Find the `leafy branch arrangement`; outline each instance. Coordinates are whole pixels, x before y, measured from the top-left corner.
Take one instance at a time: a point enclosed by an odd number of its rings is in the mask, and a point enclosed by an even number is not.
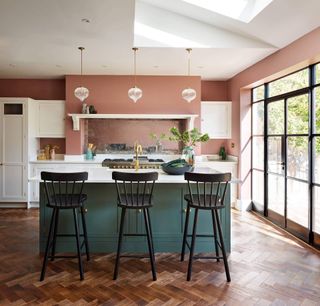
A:
[[[181,133],[179,131],[176,127],[171,127],[170,131],[172,135],[168,137],[170,141],[181,141],[186,146],[194,146],[196,143],[201,142],[205,142],[209,140],[209,137],[207,133],[203,134],[201,134],[197,128],[193,128],[193,129],[189,131],[185,131]]]
[[[150,133],[150,134],[151,139],[155,140],[157,143],[162,142],[160,141],[166,139],[166,135],[165,133],[161,133],[158,137],[158,135],[154,133]]]

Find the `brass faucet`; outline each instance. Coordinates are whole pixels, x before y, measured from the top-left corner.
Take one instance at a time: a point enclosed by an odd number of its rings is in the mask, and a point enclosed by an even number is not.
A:
[[[138,156],[142,154],[143,150],[142,151],[142,147],[138,142],[137,140],[134,145],[135,161],[135,170],[138,171],[139,169],[139,160]]]

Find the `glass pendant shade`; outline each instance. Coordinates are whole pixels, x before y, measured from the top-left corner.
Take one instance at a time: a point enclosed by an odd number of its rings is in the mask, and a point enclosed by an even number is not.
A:
[[[189,103],[195,99],[196,97],[196,92],[195,90],[191,88],[187,88],[182,91],[182,98],[188,102]]]
[[[128,90],[128,96],[135,104],[142,96],[142,90],[135,85],[136,83],[136,53],[138,50],[139,49],[135,47],[131,49],[134,51],[134,86]]]
[[[183,99],[187,101],[189,103],[195,99],[196,97],[196,91],[193,89],[189,87],[189,88],[184,89],[181,94]],[[190,58],[190,54],[192,50],[193,49],[189,48],[185,50],[188,52],[188,76],[190,76],[190,62],[191,62]]]
[[[81,102],[85,102],[84,101],[89,95],[89,90],[87,88],[80,86],[81,87],[77,87],[74,91],[74,94],[76,98],[78,98]]]
[[[136,103],[138,99],[139,100],[142,96],[142,90],[139,88],[135,86],[135,87],[130,88],[128,91],[128,97],[133,100],[134,103]]]
[[[84,102],[85,99],[88,98],[89,94],[89,90],[86,87],[80,86],[74,90],[74,94],[76,98],[77,98],[82,102]],[[77,48],[80,50],[81,54],[81,78],[82,76],[82,56],[83,50],[86,48],[82,47]]]

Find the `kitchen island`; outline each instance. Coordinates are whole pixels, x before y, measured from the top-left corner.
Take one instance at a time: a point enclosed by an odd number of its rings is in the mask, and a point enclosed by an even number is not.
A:
[[[117,206],[116,188],[111,177],[113,169],[100,168],[95,170],[95,175],[91,175],[85,186],[85,193],[89,196],[85,206],[87,210],[86,218],[90,251],[94,253],[103,252],[115,252],[117,243],[120,214],[120,210]],[[187,192],[187,185],[183,175],[174,176],[165,174],[162,170],[158,170],[159,178],[155,186],[154,195],[154,205],[150,210],[155,252],[180,252],[186,211],[186,204],[182,196]],[[40,183],[40,251],[43,252],[47,236],[52,209],[46,207],[46,202],[43,185],[38,176],[31,179]],[[125,232],[131,234],[144,233],[144,224],[142,212],[135,210],[127,212]],[[221,211],[221,220],[227,252],[230,252],[230,187],[228,187],[225,200],[226,208]],[[123,250],[127,252],[143,252],[147,251],[146,237],[124,237]],[[211,214],[206,211],[200,211],[197,232],[206,235],[212,233],[212,225]],[[74,230],[71,211],[62,211],[59,220],[59,233],[72,234]],[[59,237],[57,243],[57,250],[67,252],[75,250],[75,239],[71,237]],[[208,252],[214,250],[213,238],[198,237],[195,251]],[[195,168],[195,172],[215,172],[214,170],[207,168]],[[151,171],[150,169],[138,171]],[[190,216],[193,217],[193,209]],[[237,183],[236,179],[232,183]]]

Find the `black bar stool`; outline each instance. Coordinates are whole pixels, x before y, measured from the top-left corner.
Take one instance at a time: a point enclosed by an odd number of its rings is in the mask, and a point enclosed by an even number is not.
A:
[[[155,182],[158,178],[158,172],[135,173],[113,172],[112,177],[115,181],[117,191],[118,205],[121,209],[121,217],[119,233],[118,244],[113,280],[116,280],[118,275],[120,257],[139,257],[137,256],[121,256],[122,238],[124,236],[147,236],[148,248],[152,271],[153,280],[156,280],[156,275],[154,251],[152,233],[150,219],[149,208],[153,206],[152,202],[152,198]],[[146,234],[124,234],[123,232],[125,215],[127,209],[140,209],[143,211],[145,224]]]
[[[224,201],[228,184],[231,179],[231,173],[208,174],[187,172],[184,179],[188,181],[189,194],[184,195],[184,198],[187,202],[187,207],[185,224],[181,256],[181,261],[184,261],[185,249],[186,244],[190,250],[189,264],[188,265],[187,281],[190,281],[191,277],[193,259],[217,259],[215,260],[223,259],[224,263],[227,281],[231,281],[223,237],[220,219],[218,210],[225,208]],[[214,237],[216,256],[214,257],[204,257],[194,256],[194,250],[196,237]],[[211,210],[213,226],[213,235],[197,235],[196,231],[198,216],[198,209],[205,210]],[[188,235],[188,229],[190,208],[194,208],[195,210],[192,235]],[[192,237],[191,243],[191,247],[187,241],[187,237]],[[222,258],[219,254],[219,247],[222,252]],[[221,193],[220,190],[221,185],[225,185],[221,189]],[[217,189],[214,191],[214,186]]]
[[[41,172],[41,178],[44,182],[45,191],[47,202],[47,207],[53,208],[45,252],[41,274],[40,281],[44,280],[47,265],[49,257],[52,261],[56,258],[78,258],[78,262],[80,275],[80,280],[84,280],[83,264],[82,266],[81,251],[82,247],[85,246],[87,260],[90,259],[85,216],[84,202],[86,201],[87,195],[83,193],[84,182],[88,179],[88,172],[66,173],[61,173]],[[76,237],[77,252],[77,256],[56,256],[55,253],[57,237],[71,237],[69,236]],[[73,213],[75,232],[75,234],[58,234],[59,211],[63,209],[72,209]],[[81,213],[82,225],[83,234],[79,233],[78,211]],[[84,238],[82,243],[80,246],[80,237]],[[51,256],[49,254],[51,250]]]

